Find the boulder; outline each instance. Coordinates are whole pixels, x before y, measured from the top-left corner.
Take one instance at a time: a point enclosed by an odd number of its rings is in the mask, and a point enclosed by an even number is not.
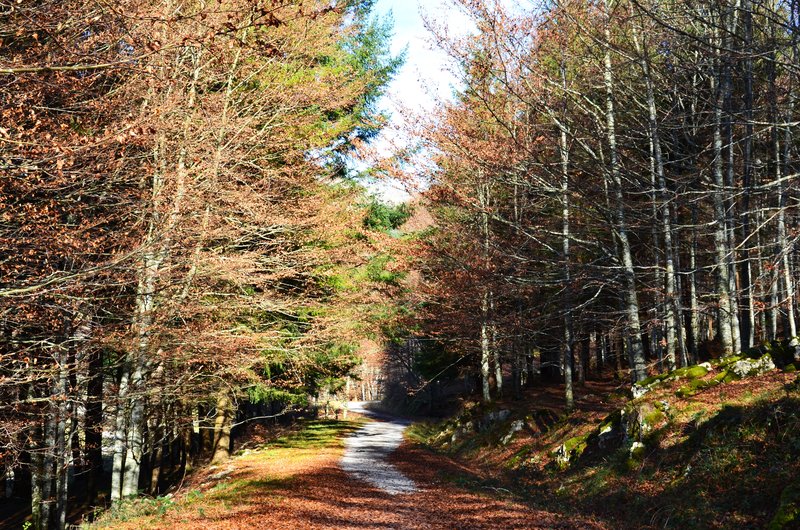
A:
[[[501,443],[504,445],[508,444],[513,438],[516,433],[522,430],[524,426],[524,422],[521,420],[516,420],[511,423],[511,427],[508,433],[502,438]]]
[[[744,359],[736,362],[730,367],[730,371],[739,378],[743,378],[753,376],[758,376],[775,369],[776,367],[770,354],[766,354],[756,360],[750,359]]]
[[[646,447],[642,442],[633,442],[629,450],[629,454],[630,458],[637,460],[643,460]]]
[[[633,399],[637,399],[643,396],[652,390],[652,386],[641,386],[636,382],[632,387],[632,391]]]
[[[491,429],[494,424],[508,420],[511,414],[511,411],[506,409],[501,409],[496,411],[492,411],[484,415],[477,425],[477,430],[483,431]]]
[[[702,378],[712,370],[712,363],[705,362],[698,365],[694,365],[680,368],[668,373],[660,374],[648,378],[633,385],[631,391],[634,400],[639,398],[646,394],[662,382],[686,379],[693,381]]]
[[[591,434],[587,434],[585,435],[577,436],[569,439],[559,446],[554,453],[555,462],[558,468],[563,470],[567,468],[583,454],[587,447],[587,441]]]

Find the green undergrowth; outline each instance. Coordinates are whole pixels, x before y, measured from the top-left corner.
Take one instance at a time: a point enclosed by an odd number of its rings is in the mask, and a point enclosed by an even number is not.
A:
[[[354,432],[363,425],[363,421],[321,420],[316,420],[303,425],[301,429],[286,436],[281,437],[267,444],[267,449],[315,449],[336,446],[343,446],[343,440],[345,436]]]
[[[436,451],[449,453],[469,465],[482,468],[493,476],[505,476],[501,484],[537,507],[594,516],[615,528],[663,528],[686,529],[729,528],[800,529],[800,377],[779,374],[781,366],[770,377],[737,379],[727,378],[728,368],[743,358],[730,358],[711,362],[711,370],[690,368],[670,380],[663,376],[657,388],[600,419],[582,412],[560,417],[540,428],[531,421],[534,412],[521,403],[514,405],[507,420],[467,435],[470,415],[462,415],[437,424],[418,424],[409,429],[409,438]],[[515,418],[524,418],[526,426],[507,447],[498,442]],[[682,395],[681,389],[688,386],[696,393]],[[716,388],[712,395],[703,394],[711,386]],[[715,381],[709,386],[701,381]]]

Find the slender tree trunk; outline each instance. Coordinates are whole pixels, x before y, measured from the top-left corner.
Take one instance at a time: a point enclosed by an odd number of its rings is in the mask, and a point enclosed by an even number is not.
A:
[[[714,74],[711,78],[711,86],[715,99],[713,114],[713,150],[714,154],[713,165],[713,187],[714,237],[716,276],[716,287],[718,302],[718,330],[724,355],[730,355],[735,353],[732,331],[732,314],[730,288],[728,235],[726,230],[727,218],[725,208],[726,198],[725,189],[722,126],[722,114],[725,96],[721,79],[722,75],[721,61],[717,50],[715,60],[715,69]],[[715,26],[715,42],[720,42],[719,35],[719,29]]]
[[[743,142],[743,190],[741,216],[741,235],[743,244],[742,253],[741,284],[743,307],[741,311],[741,339],[743,348],[752,348],[755,340],[755,309],[752,288],[752,274],[750,256],[750,211],[753,180],[753,109],[754,105],[753,86],[753,46],[752,7],[751,0],[743,0],[745,43],[744,107],[745,135]]]
[[[730,299],[730,314],[731,336],[734,352],[740,352],[742,343],[739,316],[739,306],[738,299],[735,232],[734,219],[736,201],[731,199],[728,190],[733,190],[735,182],[734,174],[735,152],[733,125],[733,99],[732,68],[730,56],[730,52],[726,52],[725,58],[721,65],[722,73],[724,114],[723,127],[725,135],[727,165],[725,175],[725,193],[723,198],[725,205],[726,227],[728,254],[728,275]],[[737,0],[726,15],[727,29],[722,38],[722,45],[725,50],[734,49],[737,41],[731,37],[736,33],[741,4],[741,0]]]
[[[697,256],[697,228],[698,214],[696,205],[692,205],[692,240],[690,246],[690,287],[689,291],[690,301],[690,321],[691,341],[690,350],[692,355],[693,361],[697,362],[699,359],[699,346],[701,330],[700,319],[700,311],[698,298],[697,277],[698,273]]]
[[[103,474],[102,438],[103,422],[102,400],[103,396],[103,353],[101,348],[93,348],[89,353],[88,365],[87,398],[84,427],[84,439],[87,480],[87,502],[91,505],[97,497]]]
[[[493,303],[491,289],[485,285],[481,307],[481,367],[483,398],[485,402],[491,402],[491,390],[490,386],[492,354],[491,308]],[[489,195],[488,184],[481,181],[478,185],[478,197],[481,210],[480,216],[483,258],[483,267],[487,274],[490,268],[489,259],[490,248],[489,205]],[[489,277],[483,280],[489,283]]]
[[[571,282],[570,229],[569,163],[569,150],[566,126],[562,123],[559,128],[559,145],[561,176],[562,235],[562,256],[564,271],[564,281],[562,289],[562,310],[564,314],[564,343],[562,347],[561,363],[565,386],[565,402],[567,410],[572,410],[574,406],[573,379],[573,345],[574,341]],[[562,85],[564,90],[564,114],[566,114],[566,65],[562,59],[561,68]]]
[[[621,252],[621,261],[623,268],[623,295],[626,317],[626,334],[630,343],[629,354],[632,380],[637,382],[647,378],[647,368],[642,341],[638,296],[636,288],[636,278],[624,207],[625,203],[617,147],[614,101],[614,87],[611,56],[610,13],[610,0],[605,0],[606,22],[605,27],[606,49],[604,57],[604,83],[606,94],[606,130],[610,159],[610,174],[615,200],[615,229]]]
[[[61,529],[66,527],[68,491],[68,473],[71,461],[71,431],[72,421],[70,417],[70,401],[68,397],[68,383],[70,364],[68,348],[61,347],[58,357],[58,376],[54,384],[53,397],[57,404],[56,408],[54,456],[55,474],[54,516],[56,528]]]
[[[43,490],[44,458],[44,448],[36,448],[31,455],[31,499],[32,527],[36,530],[48,530],[49,526],[49,510],[45,504],[45,499]]]
[[[797,336],[797,331],[794,307],[794,284],[790,262],[790,247],[788,242],[786,224],[786,194],[783,183],[783,175],[781,170],[782,162],[780,158],[780,143],[776,134],[775,152],[776,160],[775,159],[778,202],[777,237],[777,260],[784,289],[781,305],[785,305],[785,311],[786,325],[784,331],[784,337],[792,339]]]
[[[634,29],[634,39],[644,77],[646,88],[650,139],[652,147],[653,165],[658,184],[661,201],[660,212],[664,244],[665,266],[664,270],[665,292],[665,319],[667,347],[666,352],[666,360],[667,368],[670,372],[676,368],[676,356],[678,333],[678,323],[679,307],[677,289],[677,283],[673,251],[671,212],[670,208],[671,198],[667,188],[653,84],[650,73],[650,66],[646,48],[640,44],[636,31]]]

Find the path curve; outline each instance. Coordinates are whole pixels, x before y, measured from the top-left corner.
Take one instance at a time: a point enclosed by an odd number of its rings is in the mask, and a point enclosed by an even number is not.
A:
[[[340,462],[341,468],[352,476],[364,481],[381,490],[393,495],[418,492],[416,484],[388,461],[389,455],[400,446],[403,440],[403,433],[408,426],[409,422],[372,411],[367,408],[368,402],[349,402],[348,410],[370,417],[376,420],[366,425],[344,440],[345,452]]]

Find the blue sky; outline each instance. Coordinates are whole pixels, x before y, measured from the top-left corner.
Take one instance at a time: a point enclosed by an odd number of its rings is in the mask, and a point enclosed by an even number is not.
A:
[[[392,115],[392,124],[399,129],[404,124],[399,108],[405,108],[423,114],[433,109],[436,100],[447,99],[451,96],[454,79],[447,70],[447,57],[432,44],[423,20],[423,15],[436,20],[438,25],[445,21],[453,34],[463,34],[470,26],[464,14],[444,0],[378,0],[375,7],[375,14],[382,17],[391,13],[394,20],[394,36],[392,42],[392,52],[397,55],[407,48],[406,62],[390,85],[386,95],[381,103],[382,107]],[[398,201],[408,197],[397,184],[382,182],[371,187],[387,200]],[[376,143],[378,148],[387,148],[391,142],[403,141],[403,137],[391,126]]]
[[[429,0],[423,3],[418,0],[378,0],[375,9],[376,15],[385,16],[391,12],[394,20],[395,33],[392,43],[392,53],[399,54],[406,46],[408,51],[406,63],[390,87],[387,105],[397,101],[407,105],[418,105],[428,110],[433,103],[427,90],[432,90],[435,97],[449,97],[452,79],[446,70],[447,61],[445,55],[433,47],[423,21],[423,15],[432,18],[439,23],[446,21],[455,34],[463,32],[467,23],[464,15],[445,0]]]

